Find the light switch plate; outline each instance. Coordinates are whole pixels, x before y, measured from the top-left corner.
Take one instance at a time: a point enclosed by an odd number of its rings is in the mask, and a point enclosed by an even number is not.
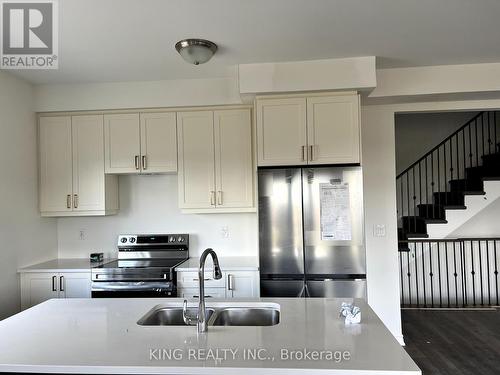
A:
[[[384,224],[375,224],[374,227],[374,236],[377,237],[385,237],[386,235],[386,228]]]

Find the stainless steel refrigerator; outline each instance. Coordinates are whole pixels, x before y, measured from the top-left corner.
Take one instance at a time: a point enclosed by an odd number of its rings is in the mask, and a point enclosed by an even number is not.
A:
[[[315,167],[313,168],[285,168],[259,169],[258,176],[259,200],[259,237],[261,292],[261,297],[349,297],[366,298],[366,282],[362,180],[361,167]]]

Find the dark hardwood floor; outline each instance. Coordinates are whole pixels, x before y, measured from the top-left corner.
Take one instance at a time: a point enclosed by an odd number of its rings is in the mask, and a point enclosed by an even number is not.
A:
[[[403,333],[406,345],[405,349],[421,369],[424,375],[500,375],[500,310],[479,310],[475,311],[467,310],[402,310]]]

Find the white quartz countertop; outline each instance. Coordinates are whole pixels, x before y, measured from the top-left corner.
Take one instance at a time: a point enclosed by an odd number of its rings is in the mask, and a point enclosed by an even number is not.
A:
[[[364,301],[356,300],[362,311],[362,324],[346,326],[338,316],[341,299],[259,299],[254,302],[280,305],[280,323],[274,326],[246,327],[209,326],[207,334],[197,335],[195,326],[139,326],[136,322],[152,308],[159,304],[181,305],[182,299],[52,299],[0,322],[0,372],[159,374],[296,374],[356,374],[360,375],[403,374],[422,374],[417,366]],[[222,303],[245,306],[252,301],[207,301],[207,307]],[[292,352],[310,353],[308,359],[298,359],[299,353],[291,360]],[[327,353],[342,353],[340,361],[329,359]],[[311,359],[312,352],[323,353],[323,359]],[[245,354],[261,350],[254,359]],[[329,354],[334,358],[339,358],[339,354]]]
[[[53,272],[90,272],[91,268],[95,267],[108,262],[112,261],[112,259],[106,259],[101,262],[97,263],[91,263],[89,259],[82,258],[80,259],[77,258],[73,259],[54,259],[46,262],[40,263],[18,269],[18,273]]]
[[[243,257],[219,257],[219,263],[222,271],[259,271],[259,261],[257,257]],[[176,267],[176,271],[198,271],[199,263],[199,257],[191,257],[187,261]],[[208,257],[205,266],[205,270],[211,270],[213,267],[213,263],[211,257]]]

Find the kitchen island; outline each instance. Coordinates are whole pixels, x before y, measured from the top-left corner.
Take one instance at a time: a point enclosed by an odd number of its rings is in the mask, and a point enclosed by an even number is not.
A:
[[[421,374],[419,369],[363,299],[354,301],[362,310],[362,324],[346,326],[338,314],[341,303],[346,299],[262,299],[255,300],[209,301],[207,307],[220,305],[241,306],[258,303],[274,306],[280,310],[279,324],[271,326],[209,326],[207,334],[197,334],[195,326],[138,326],[138,321],[157,305],[182,306],[182,299],[86,299],[50,300],[0,322],[0,372],[131,374],[332,374]],[[193,299],[189,306],[197,306]]]

